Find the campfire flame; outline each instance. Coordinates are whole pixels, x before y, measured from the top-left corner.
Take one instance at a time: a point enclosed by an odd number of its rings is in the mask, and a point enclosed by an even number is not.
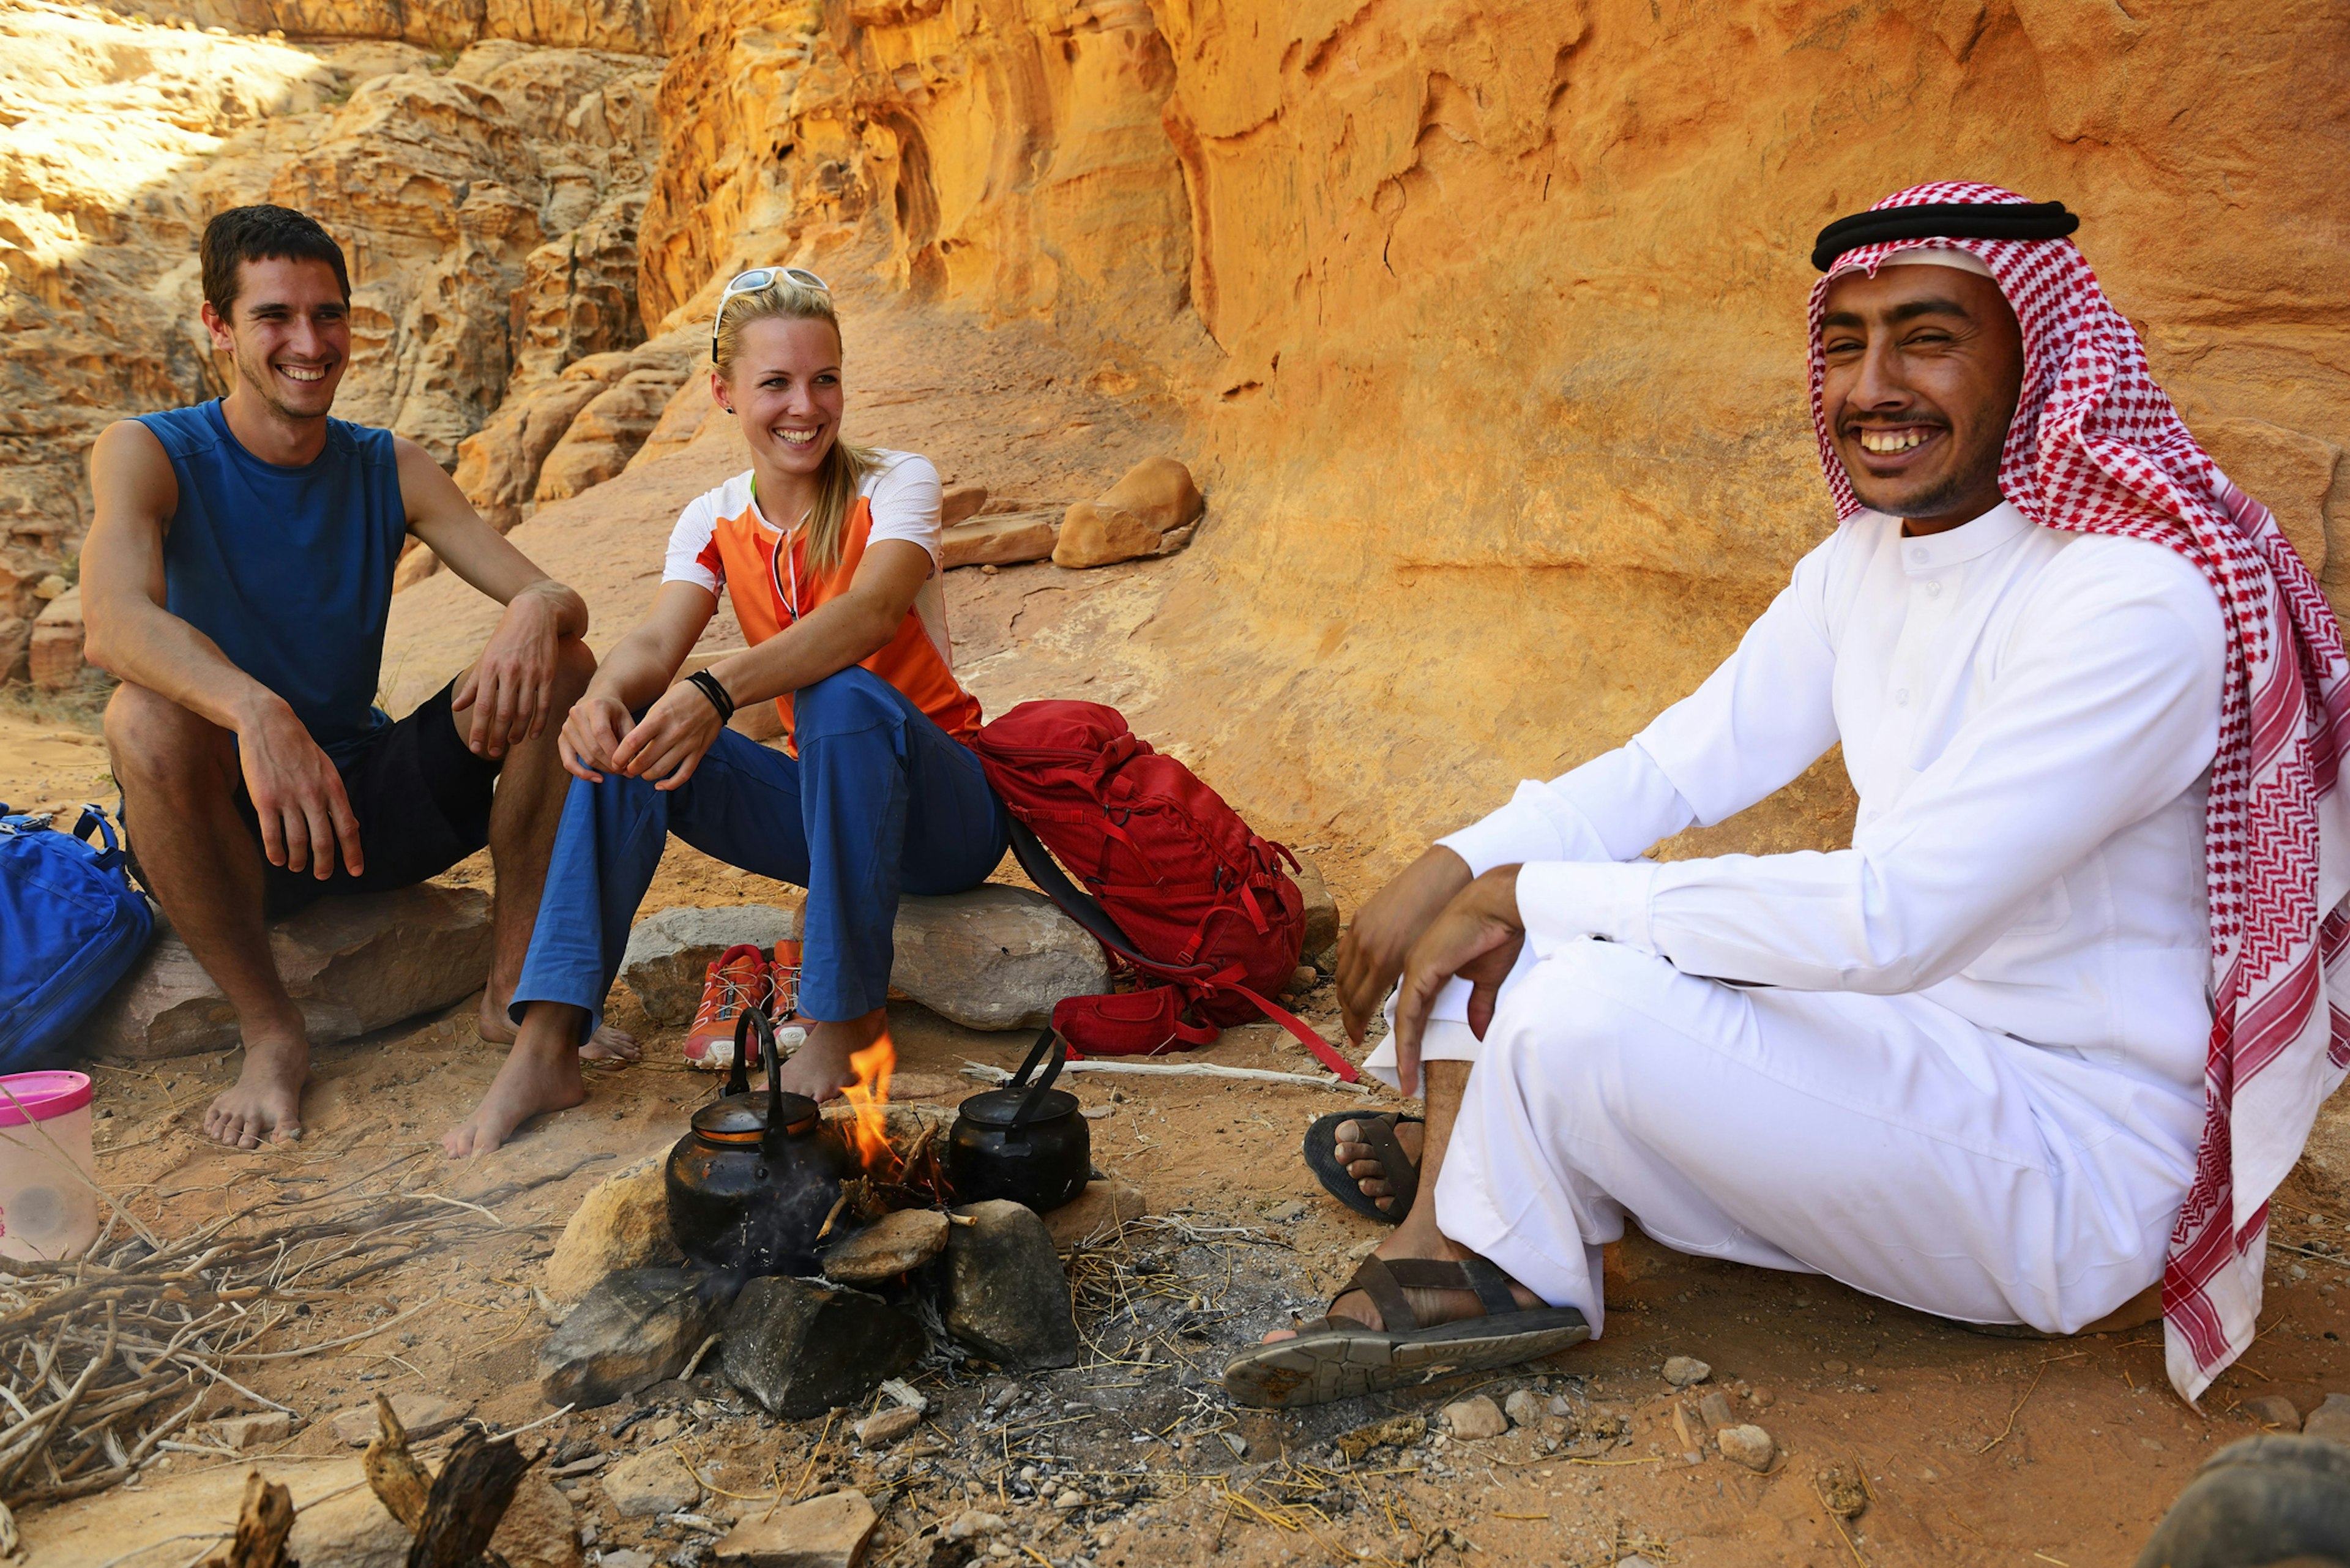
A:
[[[876,1174],[893,1171],[899,1163],[887,1137],[885,1111],[889,1102],[889,1089],[895,1064],[895,1047],[886,1029],[871,1045],[852,1054],[848,1062],[858,1079],[841,1091],[855,1113],[851,1130],[855,1151],[866,1172]]]

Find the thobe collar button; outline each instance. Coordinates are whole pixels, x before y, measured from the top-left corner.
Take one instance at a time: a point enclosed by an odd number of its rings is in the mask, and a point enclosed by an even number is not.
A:
[[[1987,513],[1958,527],[1937,534],[1904,540],[1904,568],[1907,574],[1916,577],[1958,566],[1983,556],[2031,532],[2034,525],[2012,504],[2003,502]]]

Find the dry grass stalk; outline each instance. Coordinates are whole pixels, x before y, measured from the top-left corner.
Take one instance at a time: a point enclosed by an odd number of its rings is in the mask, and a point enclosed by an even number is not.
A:
[[[160,1444],[194,1418],[219,1385],[260,1407],[287,1408],[249,1389],[226,1367],[316,1354],[380,1334],[431,1302],[351,1334],[304,1345],[284,1345],[285,1333],[307,1324],[296,1309],[307,1302],[347,1299],[353,1285],[457,1238],[501,1229],[488,1206],[573,1173],[567,1171],[481,1196],[478,1203],[455,1204],[429,1194],[393,1191],[287,1203],[295,1217],[257,1226],[252,1215],[231,1215],[177,1241],[114,1242],[83,1259],[62,1262],[7,1262],[0,1274],[0,1505],[61,1501],[98,1492],[129,1479],[163,1455]]]

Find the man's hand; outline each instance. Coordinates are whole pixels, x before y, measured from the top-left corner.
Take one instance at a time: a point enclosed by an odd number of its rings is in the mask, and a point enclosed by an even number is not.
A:
[[[1406,954],[1426,929],[1471,880],[1467,864],[1454,852],[1440,846],[1430,847],[1362,907],[1340,940],[1337,982],[1347,1035],[1357,1046],[1363,1043],[1367,1023],[1402,971]]]
[[[671,686],[612,752],[611,767],[630,776],[654,779],[658,789],[672,791],[688,781],[724,726],[713,703],[696,687],[683,682]]]
[[[450,703],[454,712],[473,711],[466,742],[474,754],[501,758],[509,747],[541,733],[552,705],[564,588],[545,579],[515,594],[480,658],[460,680]]]
[[[283,700],[269,696],[256,702],[252,714],[236,727],[243,777],[256,812],[268,861],[298,873],[307,869],[321,882],[332,876],[338,845],[346,869],[357,877],[364,868],[359,826],[351,810],[338,770]]]
[[[1399,1085],[1405,1095],[1418,1093],[1421,1041],[1430,1012],[1440,991],[1456,976],[1472,982],[1467,1022],[1481,1041],[1492,1018],[1499,988],[1514,967],[1525,939],[1515,894],[1519,866],[1496,867],[1475,879],[1451,900],[1411,946],[1405,959],[1398,998],[1394,1044]]]

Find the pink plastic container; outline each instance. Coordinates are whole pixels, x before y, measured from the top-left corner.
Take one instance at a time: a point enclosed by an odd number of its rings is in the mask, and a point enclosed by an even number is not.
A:
[[[90,1078],[78,1072],[46,1071],[0,1076],[0,1257],[54,1260],[79,1255],[96,1238],[99,1225],[92,1141]]]

